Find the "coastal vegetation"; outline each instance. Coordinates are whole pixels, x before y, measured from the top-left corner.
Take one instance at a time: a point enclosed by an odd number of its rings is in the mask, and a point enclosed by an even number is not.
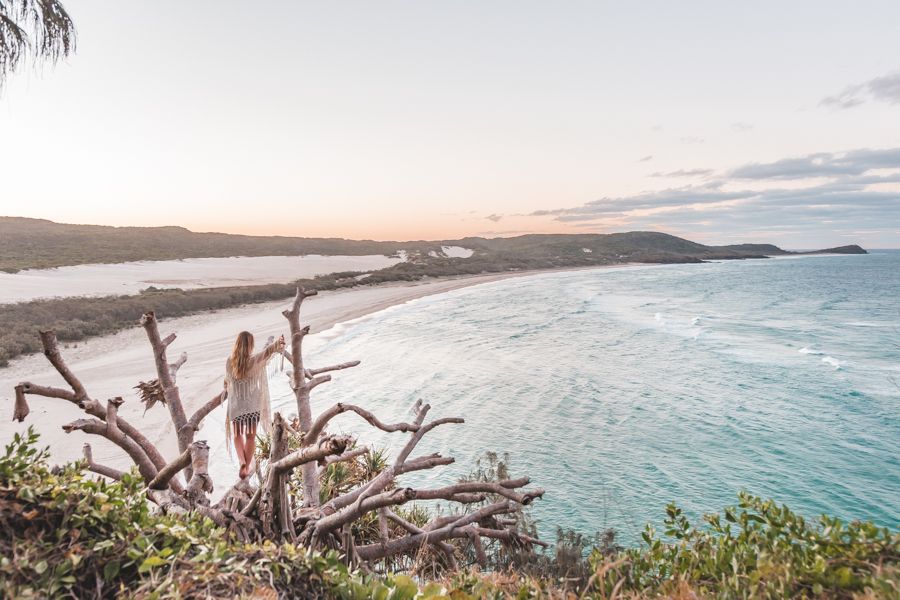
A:
[[[668,507],[664,538],[648,531],[642,546],[624,550],[602,540],[591,541],[579,536],[561,536],[553,550],[526,558],[520,554],[488,573],[462,563],[456,572],[410,570],[405,573],[370,573],[347,566],[338,551],[315,552],[292,543],[246,543],[197,513],[158,514],[144,496],[144,482],[136,472],[124,473],[120,482],[92,478],[83,461],[51,469],[35,433],[15,437],[0,455],[0,596],[9,598],[50,597],[107,598],[388,598],[392,599],[433,598],[473,599],[482,598],[769,598],[800,597],[890,599],[898,596],[900,536],[867,523],[844,523],[828,517],[808,521],[776,503],[742,494],[739,505],[706,517],[705,528],[694,528],[675,506]]]

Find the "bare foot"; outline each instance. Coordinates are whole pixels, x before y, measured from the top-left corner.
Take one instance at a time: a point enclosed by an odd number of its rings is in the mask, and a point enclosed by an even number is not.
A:
[[[248,465],[241,465],[239,471],[239,479],[243,479],[247,478],[249,472]]]

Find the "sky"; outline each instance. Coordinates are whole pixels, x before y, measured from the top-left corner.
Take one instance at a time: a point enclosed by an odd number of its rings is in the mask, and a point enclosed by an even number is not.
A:
[[[869,248],[900,247],[900,1],[733,2],[473,1],[134,1],[64,0],[78,30],[78,53],[54,68],[21,70],[0,91],[0,214],[109,225],[181,225],[196,231],[405,240],[568,232],[663,231],[708,244],[760,242],[791,248],[814,248],[857,243]]]

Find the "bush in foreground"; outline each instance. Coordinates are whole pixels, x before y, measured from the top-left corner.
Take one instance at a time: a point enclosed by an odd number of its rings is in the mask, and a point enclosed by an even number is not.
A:
[[[50,470],[46,452],[36,449],[37,435],[16,436],[0,458],[0,596],[7,598],[47,597],[108,598],[378,598],[386,600],[420,598],[569,598],[571,594],[594,598],[772,598],[795,597],[857,598],[898,598],[900,536],[870,523],[845,523],[825,516],[812,523],[773,502],[742,494],[739,507],[706,517],[707,528],[695,529],[676,506],[667,507],[665,542],[649,527],[642,548],[622,550],[603,542],[579,567],[579,577],[568,578],[551,556],[535,571],[534,565],[520,565],[509,571],[484,574],[471,571],[457,573],[440,582],[415,581],[406,575],[368,576],[348,568],[335,553],[319,554],[288,544],[243,544],[231,538],[227,532],[194,515],[155,515],[144,498],[141,480],[136,474],[113,484],[91,478],[78,463]],[[562,535],[559,543],[571,545],[571,539]],[[571,569],[573,560],[567,556],[564,568]]]

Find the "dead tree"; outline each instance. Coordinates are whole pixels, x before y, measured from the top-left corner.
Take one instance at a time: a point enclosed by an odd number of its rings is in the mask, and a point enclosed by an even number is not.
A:
[[[256,488],[246,479],[237,481],[214,506],[209,501],[214,485],[208,473],[209,448],[206,442],[193,439],[203,419],[228,398],[224,390],[188,417],[177,384],[177,374],[188,358],[183,354],[171,364],[166,353],[176,334],[161,337],[154,312],[147,312],[140,320],[153,351],[158,380],[144,385],[168,410],[177,438],[179,455],[168,461],[140,430],[117,414],[122,398],[109,399],[105,405],[93,398],[65,363],[53,332],[40,333],[45,356],[67,383],[69,390],[24,382],[15,387],[14,418],[20,421],[28,416],[27,395],[35,395],[67,401],[80,407],[88,416],[63,426],[67,432],[78,430],[106,438],[129,455],[146,483],[146,496],[163,511],[177,512],[196,511],[245,539],[288,541],[316,548],[342,548],[348,561],[372,564],[399,555],[414,555],[425,547],[432,547],[455,568],[457,551],[469,545],[480,564],[486,562],[483,540],[492,540],[521,549],[545,544],[519,531],[515,514],[544,493],[542,489],[526,489],[528,478],[491,482],[462,482],[429,490],[396,486],[399,475],[452,464],[455,459],[437,454],[412,456],[423,437],[436,427],[464,423],[462,418],[427,419],[431,405],[416,401],[410,422],[386,423],[362,406],[340,402],[313,417],[309,395],[317,386],[330,381],[332,372],[359,365],[359,360],[311,370],[304,365],[302,345],[310,327],[300,325],[300,310],[304,299],[317,293],[299,288],[290,308],[283,312],[290,330],[291,346],[283,355],[292,364],[291,383],[297,405],[298,422],[293,426],[275,412],[268,453]],[[326,497],[322,493],[321,478],[337,463],[363,460],[370,449],[356,446],[354,437],[328,435],[327,428],[333,417],[350,412],[381,431],[408,435],[408,439],[393,461],[349,490]],[[411,502],[437,500],[456,506],[451,515],[437,517],[419,526],[398,515],[398,507]],[[85,463],[88,470],[113,479],[121,479],[124,473],[94,462],[89,443],[84,445]],[[354,525],[368,518],[377,520],[377,538],[353,536]]]

